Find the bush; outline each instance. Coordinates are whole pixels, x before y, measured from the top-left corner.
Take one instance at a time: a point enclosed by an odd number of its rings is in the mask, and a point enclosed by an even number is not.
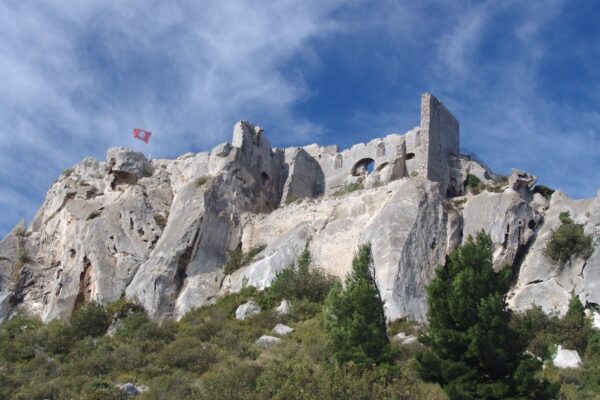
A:
[[[482,192],[485,188],[485,186],[481,180],[476,176],[472,174],[468,174],[466,179],[465,182],[466,187],[469,189],[472,194],[476,195]]]
[[[210,365],[217,361],[217,354],[214,348],[210,345],[195,338],[188,337],[184,337],[172,342],[165,347],[158,356],[158,361],[162,364],[175,368],[180,368],[191,372],[202,373],[206,371]]]
[[[555,190],[552,189],[544,185],[539,184],[541,185],[536,185],[533,189],[533,193],[538,193],[540,194],[548,200],[550,200]]]
[[[26,360],[34,358],[36,354],[36,347],[39,337],[39,331],[43,324],[39,319],[28,316],[24,312],[20,312],[8,320],[3,322],[0,328],[0,355],[4,359],[10,362],[14,362]]]
[[[274,301],[279,301],[285,298],[290,300],[294,299],[298,300],[305,299],[317,303],[323,302],[338,279],[326,273],[322,269],[311,267],[311,256],[307,243],[297,263],[297,268],[290,266],[279,272],[268,290],[267,296]]]
[[[255,257],[265,249],[267,245],[260,245],[250,249],[247,253],[243,253],[241,249],[239,248],[229,253],[228,259],[224,267],[224,274],[230,274],[253,261]]]
[[[71,320],[71,328],[75,337],[79,339],[89,336],[96,337],[104,335],[110,325],[110,320],[108,314],[102,305],[100,305],[94,302],[90,302],[83,305],[73,313]]]
[[[205,184],[210,180],[210,177],[208,176],[201,176],[197,178],[196,178],[194,182],[195,186],[199,188],[201,187]]]
[[[352,183],[349,183],[345,184],[332,193],[332,196],[336,197],[340,197],[348,194],[352,192],[364,189],[364,186],[362,182],[356,182]]]
[[[562,212],[559,216],[561,224],[557,230],[552,232],[551,236],[546,248],[546,254],[549,259],[560,265],[564,265],[576,256],[585,260],[592,254],[593,250],[592,241],[592,236],[584,234],[583,226],[579,224],[575,224],[570,217],[569,212]]]

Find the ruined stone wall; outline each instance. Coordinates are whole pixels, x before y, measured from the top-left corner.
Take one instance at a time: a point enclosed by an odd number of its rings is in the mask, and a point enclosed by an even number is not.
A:
[[[419,175],[436,182],[440,182],[440,192],[446,194],[449,183],[449,160],[451,156],[459,156],[459,126],[458,122],[439,100],[429,93],[422,94],[421,106],[420,147],[417,155],[418,161],[418,169]]]

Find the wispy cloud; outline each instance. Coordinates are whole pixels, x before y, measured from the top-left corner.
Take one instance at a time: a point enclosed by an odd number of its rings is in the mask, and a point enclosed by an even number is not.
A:
[[[338,1],[281,1],[268,3],[256,1],[163,2],[159,1],[96,1],[76,2],[56,0],[45,2],[0,2],[0,67],[3,83],[0,87],[0,184],[7,189],[0,193],[0,232],[6,231],[20,216],[32,216],[33,203],[39,205],[47,187],[60,171],[88,155],[102,157],[107,146],[131,145],[129,134],[132,127],[141,126],[156,132],[151,147],[155,155],[172,156],[190,150],[199,150],[228,139],[234,120],[258,118],[272,129],[284,129],[289,137],[318,134],[320,128],[294,115],[293,105],[308,92],[302,79],[287,79],[280,73],[281,66],[304,48],[309,39],[326,35],[336,29],[336,23],[328,16],[338,5]]]
[[[0,237],[22,216],[32,216],[50,183],[62,170],[89,155],[102,158],[107,147],[118,145],[136,146],[129,137],[131,128],[137,126],[157,132],[147,150],[155,156],[175,156],[188,151],[200,151],[229,138],[232,124],[239,119],[250,119],[264,126],[273,143],[284,145],[316,141],[346,145],[393,131],[402,131],[418,124],[418,94],[432,90],[461,120],[461,144],[477,153],[499,172],[509,172],[511,167],[522,168],[540,176],[541,180],[576,197],[592,196],[600,185],[600,112],[600,78],[596,68],[600,58],[600,34],[595,23],[579,34],[581,15],[564,0],[538,2],[502,1],[384,0],[380,2],[329,0],[284,0],[271,3],[255,0],[191,2],[92,0],[81,2],[51,0],[44,2],[0,2],[0,151]]]

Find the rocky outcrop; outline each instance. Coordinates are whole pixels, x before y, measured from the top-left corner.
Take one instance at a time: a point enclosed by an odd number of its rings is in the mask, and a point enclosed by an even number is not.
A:
[[[556,312],[561,315],[567,311],[569,300],[572,294],[578,295],[585,306],[596,308],[600,303],[600,249],[598,242],[600,235],[600,192],[595,199],[581,200],[571,200],[564,193],[555,192],[552,197],[549,208],[544,213],[543,225],[536,230],[534,240],[524,257],[519,269],[519,273],[517,282],[509,297],[509,304],[516,310],[525,310],[534,304],[540,306],[547,312]],[[557,229],[561,223],[559,218],[560,212],[569,212],[571,217],[575,222],[583,225],[585,234],[591,234],[594,239],[594,252],[586,261],[576,257],[564,266],[556,265],[546,257],[545,250],[553,231]]]
[[[394,133],[341,151],[335,146],[313,146],[273,149],[261,128],[243,120],[234,125],[232,142],[220,144],[209,152],[185,154],[174,160],[147,160],[143,154],[122,148],[109,149],[105,161],[88,158],[64,172],[50,188],[43,204],[30,225],[20,224],[0,242],[0,322],[21,307],[47,321],[56,318],[67,319],[78,306],[90,300],[106,304],[124,296],[142,305],[153,319],[180,318],[189,310],[215,301],[218,297],[250,285],[262,290],[269,286],[279,271],[293,264],[308,243],[314,266],[343,279],[350,270],[353,253],[360,244],[371,242],[377,283],[384,301],[387,319],[403,317],[424,321],[427,311],[426,287],[439,264],[469,236],[485,229],[493,238],[495,267],[510,263],[519,273],[508,300],[513,308],[520,311],[537,304],[547,311],[565,312],[572,292],[578,295],[591,312],[600,310],[600,196],[589,200],[572,200],[557,191],[550,202],[531,190],[536,178],[516,169],[510,178],[501,179],[473,156],[458,155],[458,122],[438,100],[427,94],[422,97],[422,124],[402,135]],[[560,269],[547,260],[543,251],[564,210],[594,238],[595,250],[587,260],[575,260]],[[229,254],[236,249],[245,253],[259,246],[264,248],[253,261],[227,276],[223,270]],[[477,196],[465,189],[468,175],[479,177],[482,191]],[[288,312],[291,304],[283,302],[276,312]]]

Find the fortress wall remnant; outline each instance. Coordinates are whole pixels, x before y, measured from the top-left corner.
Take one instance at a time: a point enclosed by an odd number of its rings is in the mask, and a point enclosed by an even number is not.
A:
[[[418,162],[418,174],[430,180],[440,182],[440,192],[445,195],[448,189],[450,169],[449,164],[451,156],[459,157],[459,124],[455,117],[449,112],[443,104],[430,93],[426,93],[422,95],[421,106],[420,149],[417,154]]]
[[[392,164],[399,157],[403,142],[406,147],[406,152],[409,156],[406,165],[409,174],[417,168],[417,163],[414,156],[418,150],[419,141],[418,136],[419,128],[415,128],[402,135],[398,134],[391,134],[381,138],[377,138],[365,143],[360,143],[340,152],[337,150],[337,146],[320,146],[312,144],[303,148],[318,162],[324,174],[325,186],[325,193],[330,193],[346,183],[355,181],[359,178],[351,175],[357,164],[373,159],[373,169],[376,170],[385,163]]]
[[[288,170],[287,178],[284,184],[281,201],[283,203],[288,203],[301,198],[314,197],[323,194],[325,186],[323,172],[318,162],[311,155],[301,148],[285,150],[285,157]]]

